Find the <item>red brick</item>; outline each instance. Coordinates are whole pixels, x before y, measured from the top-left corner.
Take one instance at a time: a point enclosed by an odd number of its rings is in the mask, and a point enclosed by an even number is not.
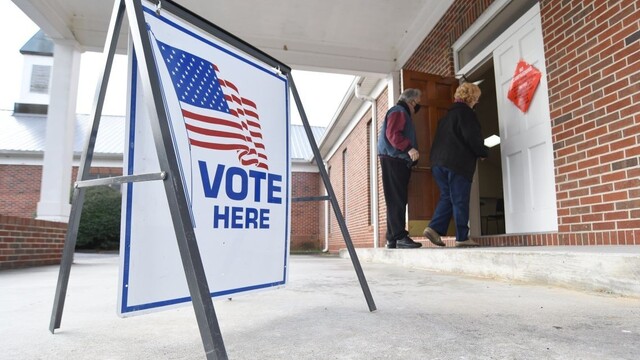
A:
[[[62,227],[66,229],[66,224],[4,215],[0,217],[0,233],[11,234],[11,237],[4,237],[0,238],[0,247],[3,260],[0,260],[0,269],[14,268],[28,266],[38,266],[43,264],[42,259],[47,259],[46,263],[50,264],[59,263],[61,256],[63,239],[53,240],[49,241],[54,233],[66,230],[58,230]],[[7,231],[8,227],[12,231]]]
[[[621,221],[617,222],[618,228],[621,229],[636,229],[640,228],[640,220],[636,219],[635,220]]]
[[[627,193],[624,191],[618,191],[616,192],[602,195],[602,201],[605,202],[613,202],[623,200],[627,200],[628,198]]]
[[[607,163],[616,161],[624,158],[624,152],[622,151],[619,151],[615,152],[611,152],[607,154],[600,157],[600,163]]]
[[[613,172],[602,176],[602,182],[617,182],[623,180],[627,178],[625,171],[616,171],[618,172]]]
[[[615,209],[614,208],[613,204],[609,203],[601,203],[603,204],[591,205],[591,210],[594,212],[599,212],[612,211]]]
[[[604,220],[612,222],[615,220],[624,220],[629,219],[629,212],[627,211],[617,211],[613,212],[608,212],[604,213]]]

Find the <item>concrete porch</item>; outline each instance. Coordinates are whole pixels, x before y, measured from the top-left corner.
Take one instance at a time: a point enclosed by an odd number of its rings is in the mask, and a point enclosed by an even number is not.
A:
[[[424,247],[416,249],[357,248],[356,252],[361,262],[391,264],[404,267],[434,271],[449,274],[458,274],[475,277],[558,287],[587,292],[594,292],[633,297],[640,297],[640,246],[542,246],[453,248],[453,239],[446,239],[447,248]],[[339,251],[341,257],[348,258],[349,254],[345,248]],[[424,239],[414,239],[424,244]]]

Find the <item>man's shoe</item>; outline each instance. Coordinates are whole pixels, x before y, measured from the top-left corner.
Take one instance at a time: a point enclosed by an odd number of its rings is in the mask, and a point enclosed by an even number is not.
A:
[[[441,239],[440,235],[433,229],[429,227],[426,227],[423,232],[423,235],[426,237],[435,245],[443,247],[446,246],[444,242]]]
[[[410,237],[403,237],[405,238],[396,241],[396,247],[399,248],[419,248],[423,245],[421,243],[413,241]]]
[[[394,240],[387,240],[386,247],[386,248],[391,249],[395,249],[396,247],[396,241]]]
[[[480,246],[479,244],[474,241],[470,239],[462,241],[456,241],[455,247],[476,247]]]

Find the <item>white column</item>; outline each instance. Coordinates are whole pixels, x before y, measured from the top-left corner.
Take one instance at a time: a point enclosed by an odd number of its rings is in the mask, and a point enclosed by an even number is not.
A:
[[[401,83],[400,75],[400,71],[395,71],[388,74],[387,78],[388,90],[388,108],[390,108],[396,104],[398,100],[400,94],[402,90]]]
[[[71,41],[54,40],[54,56],[53,71],[50,92],[50,102],[48,110],[44,159],[41,185],[40,200],[37,206],[37,219],[64,222],[68,222],[70,211],[70,197],[72,189],[71,183],[76,107],[80,66],[80,57],[81,53],[76,43]]]

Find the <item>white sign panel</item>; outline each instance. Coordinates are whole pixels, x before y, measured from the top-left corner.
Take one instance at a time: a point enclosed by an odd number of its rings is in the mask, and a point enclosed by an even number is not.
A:
[[[143,2],[145,19],[171,130],[172,143],[179,158],[180,171],[201,256],[212,297],[227,297],[251,291],[280,287],[286,284],[290,233],[290,177],[288,84],[286,77],[258,60],[164,10],[158,16],[152,3]],[[178,248],[163,184],[159,181],[128,183],[123,189],[123,210],[118,314],[126,316],[186,303],[191,300]],[[150,125],[157,118],[148,114],[135,57],[131,59],[130,106],[127,125],[128,147],[125,151],[124,173],[129,175],[161,172],[160,168]]]

